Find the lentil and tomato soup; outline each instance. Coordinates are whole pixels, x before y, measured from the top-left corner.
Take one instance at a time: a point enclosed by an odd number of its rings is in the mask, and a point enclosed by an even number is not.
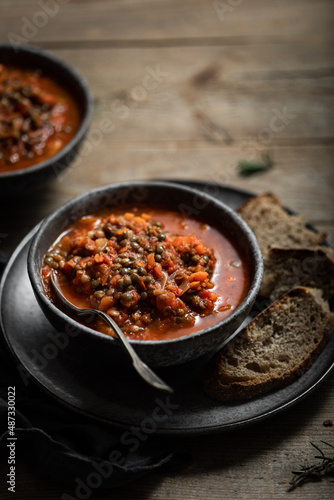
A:
[[[129,338],[143,340],[158,340],[176,338],[204,328],[219,321],[231,313],[241,302],[247,293],[249,285],[249,278],[241,254],[232,242],[217,229],[192,218],[184,217],[178,212],[147,208],[129,208],[125,211],[84,216],[62,233],[44,256],[44,263],[41,269],[41,277],[45,293],[54,300],[50,286],[50,274],[55,271],[60,288],[68,300],[79,307],[100,309],[112,317]],[[112,330],[100,319],[89,325],[106,334],[113,335]]]
[[[0,173],[9,172],[26,168],[41,162],[56,154],[61,149],[73,138],[80,124],[80,113],[77,105],[72,96],[63,88],[50,78],[37,71],[15,68],[0,64]]]

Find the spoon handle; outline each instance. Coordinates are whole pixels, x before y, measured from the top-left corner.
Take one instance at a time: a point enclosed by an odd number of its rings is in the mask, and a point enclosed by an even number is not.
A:
[[[158,389],[170,393],[174,393],[173,389],[160,379],[139,357],[130,344],[123,332],[114,320],[108,314],[96,309],[81,309],[69,302],[59,289],[53,272],[51,275],[51,282],[58,298],[65,307],[74,312],[79,316],[86,316],[92,314],[97,315],[103,319],[113,330],[122,344],[124,348],[131,357],[134,367],[139,375],[150,385]]]
[[[98,316],[104,320],[116,334],[119,340],[121,341],[124,348],[131,357],[133,366],[138,373],[147,383],[160,390],[171,393],[175,391],[168,385],[145,364],[140,358],[116,322],[107,314],[97,309],[81,309],[70,302],[66,298],[59,289],[53,272],[51,275],[51,283],[58,298],[65,307],[74,312],[79,316],[86,316],[92,314]]]
[[[96,310],[96,314],[102,318],[112,329],[115,333],[125,349],[132,358],[133,365],[136,370],[141,377],[148,383],[158,389],[165,391],[169,393],[174,393],[173,389],[169,386],[159,377],[140,359],[135,351],[132,347],[121,329],[113,319],[108,315],[100,310]]]

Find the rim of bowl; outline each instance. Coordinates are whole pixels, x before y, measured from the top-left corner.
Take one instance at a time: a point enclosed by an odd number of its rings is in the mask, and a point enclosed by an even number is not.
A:
[[[93,97],[89,87],[87,79],[75,68],[52,53],[34,46],[21,45],[15,49],[10,43],[0,43],[0,64],[1,62],[1,52],[4,51],[19,53],[19,52],[41,57],[57,66],[62,68],[74,78],[83,91],[85,112],[82,117],[79,128],[71,140],[61,149],[54,155],[47,159],[35,165],[9,172],[0,173],[0,181],[6,178],[19,177],[26,174],[46,169],[61,159],[65,155],[69,153],[73,148],[77,146],[84,137],[87,131],[91,121],[93,110]],[[70,91],[70,87],[63,86]]]
[[[111,184],[88,191],[70,200],[53,212],[43,220],[39,228],[30,245],[28,256],[28,273],[34,290],[42,300],[46,306],[62,320],[79,329],[85,334],[92,335],[107,342],[118,342],[117,338],[102,333],[78,322],[54,305],[45,294],[42,285],[39,272],[36,272],[34,266],[34,257],[39,245],[40,240],[43,234],[44,228],[49,226],[55,218],[65,214],[79,202],[92,195],[101,195],[107,192],[111,189],[113,190],[146,186],[151,186],[172,189],[202,196],[210,202],[214,204],[235,220],[237,224],[246,235],[250,246],[252,256],[254,260],[254,275],[247,294],[239,305],[232,313],[221,320],[205,328],[186,335],[171,339],[157,340],[144,340],[128,339],[134,345],[162,345],[171,344],[177,342],[186,342],[210,332],[218,327],[222,328],[234,320],[247,307],[249,302],[253,302],[256,298],[262,282],[263,272],[263,260],[262,253],[256,238],[253,232],[243,219],[231,208],[219,200],[207,194],[190,187],[183,186],[166,181],[132,181],[113,184]],[[40,270],[41,262],[38,266],[38,270]]]

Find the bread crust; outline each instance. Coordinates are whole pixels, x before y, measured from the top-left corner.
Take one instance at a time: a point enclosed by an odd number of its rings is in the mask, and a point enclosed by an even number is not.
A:
[[[325,299],[331,298],[334,293],[334,252],[333,248],[322,246],[317,246],[313,248],[294,248],[272,247],[264,259],[265,270],[259,296],[264,299],[268,298],[273,301],[293,287],[301,286],[322,288]]]
[[[306,372],[312,365],[327,343],[332,333],[334,326],[334,315],[328,311],[326,324],[323,330],[321,340],[314,348],[306,359],[302,360],[297,358],[293,369],[279,377],[275,376],[269,376],[267,380],[259,381],[254,380],[238,381],[227,383],[223,383],[223,374],[220,369],[220,361],[224,355],[226,347],[217,353],[207,366],[203,378],[203,387],[205,392],[213,398],[223,402],[236,402],[250,399],[265,393],[271,390],[280,388],[289,384]],[[319,292],[307,287],[298,287],[286,293],[280,300],[275,302],[253,319],[240,333],[238,337],[245,336],[262,321],[269,318],[291,298],[298,296],[312,295],[315,301],[319,302]]]
[[[305,226],[305,221],[304,217],[300,215],[290,214],[282,205],[279,199],[273,194],[269,192],[258,196],[249,198],[242,204],[238,207],[237,212],[252,229],[259,241],[264,257],[271,247],[282,245],[282,230],[271,232],[276,225],[281,225],[290,232],[289,241],[284,242],[284,246],[290,248],[297,247],[313,247],[322,244],[326,236],[326,233],[316,233]],[[266,219],[264,226],[259,219],[263,220],[264,214]],[[263,227],[269,231],[264,237]]]
[[[334,326],[334,314],[329,312],[328,304],[323,301],[320,290],[311,287],[321,287],[328,298],[334,293],[333,283],[334,255],[333,249],[320,245],[326,237],[326,233],[315,233],[305,226],[305,221],[302,216],[289,214],[275,195],[269,192],[246,200],[237,210],[239,214],[253,230],[259,241],[264,259],[265,267],[264,279],[259,296],[273,300],[285,292],[282,296],[254,318],[252,322],[242,330],[234,341],[216,354],[206,367],[203,379],[203,388],[208,395],[223,402],[236,402],[253,398],[267,392],[290,384],[309,369],[325,346],[332,333]],[[248,379],[248,367],[241,367],[239,375],[233,373],[233,364],[238,362],[233,354],[229,357],[229,350],[235,346],[242,352],[245,342],[247,353],[247,338],[251,339],[250,332],[259,333],[261,343],[264,327],[270,324],[270,320],[275,321],[275,314],[293,297],[307,297],[311,297],[322,310],[321,328],[317,336],[318,344],[310,344],[309,352],[297,352],[293,363],[282,369],[277,376],[277,370],[268,368],[268,373],[262,364],[259,368],[259,375]],[[316,263],[316,257],[320,259],[318,271],[322,270],[321,274],[303,269],[303,260],[312,259],[312,265]],[[287,262],[288,258],[295,259],[290,272]],[[223,360],[232,362],[232,366],[224,365]],[[282,326],[289,323],[289,316],[286,320]],[[301,268],[297,268],[300,262]]]
[[[238,207],[237,212],[240,213],[245,211],[251,206],[257,205],[261,204],[264,200],[270,200],[270,202],[278,205],[281,206],[280,200],[279,200],[277,196],[270,192],[267,192],[262,194],[258,196],[251,197],[246,200]]]

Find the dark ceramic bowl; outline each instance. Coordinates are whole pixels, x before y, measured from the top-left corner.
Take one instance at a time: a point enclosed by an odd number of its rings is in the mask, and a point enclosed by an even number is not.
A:
[[[245,261],[250,273],[250,287],[247,296],[231,315],[209,327],[191,334],[174,339],[157,341],[149,341],[131,340],[131,343],[141,358],[152,366],[166,366],[180,364],[197,358],[213,350],[230,337],[246,318],[255,300],[261,284],[263,272],[262,255],[255,236],[246,223],[231,209],[221,202],[192,188],[184,187],[173,183],[152,181],[124,183],[107,186],[83,194],[62,206],[44,220],[31,244],[28,259],[28,270],[33,289],[39,304],[46,316],[56,329],[69,337],[73,337],[86,349],[90,346],[104,350],[108,349],[111,355],[120,351],[120,344],[118,340],[94,330],[75,321],[54,305],[44,293],[40,278],[40,270],[43,260],[43,256],[51,244],[66,227],[82,216],[106,207],[117,207],[130,204],[143,204],[175,210],[187,208],[192,211],[200,208],[200,218],[210,224],[223,231],[243,249]]]
[[[44,161],[23,169],[10,172],[0,173],[0,200],[6,200],[32,188],[38,187],[60,175],[72,162],[78,152],[83,139],[88,129],[92,114],[93,107],[91,94],[86,80],[73,68],[53,55],[38,48],[29,46],[18,46],[14,48],[9,44],[0,44],[0,64],[8,65],[25,69],[40,69],[46,76],[50,77],[69,92],[74,98],[81,113],[81,123],[75,135],[69,143],[55,155]]]

